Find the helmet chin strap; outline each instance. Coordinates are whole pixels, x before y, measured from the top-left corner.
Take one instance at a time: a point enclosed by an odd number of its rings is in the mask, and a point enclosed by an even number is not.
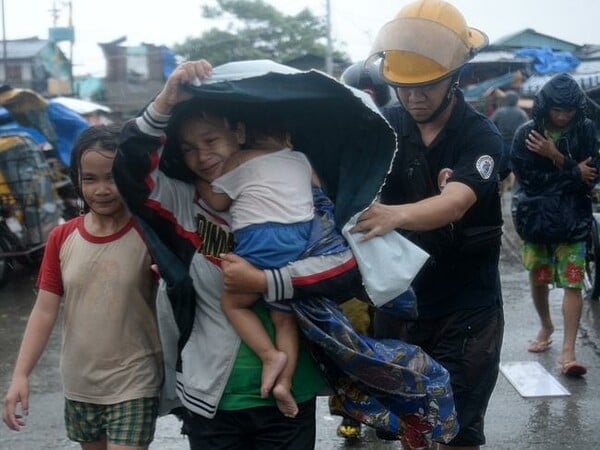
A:
[[[427,119],[419,120],[414,120],[418,123],[430,123],[436,120],[447,108],[450,104],[458,87],[458,80],[453,80],[447,92],[442,101],[438,107]]]
[[[458,75],[454,74],[452,77],[451,83],[442,101],[438,107],[428,118],[420,120],[413,119],[417,123],[421,124],[430,123],[436,120],[446,109],[450,104],[459,86]],[[399,97],[398,99],[401,103]]]

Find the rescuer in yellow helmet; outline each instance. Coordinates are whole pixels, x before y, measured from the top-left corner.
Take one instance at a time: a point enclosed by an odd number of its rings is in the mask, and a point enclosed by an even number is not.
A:
[[[439,448],[477,449],[485,443],[483,418],[497,378],[504,323],[498,266],[499,260],[502,218],[500,206],[498,168],[502,153],[502,139],[494,124],[467,104],[458,86],[460,69],[488,43],[484,33],[468,26],[461,12],[449,3],[439,0],[420,0],[406,6],[378,32],[369,60],[379,60],[381,75],[395,90],[400,105],[384,109],[384,114],[397,133],[398,151],[381,192],[380,201],[373,204],[360,218],[354,230],[364,232],[366,238],[397,230],[429,252],[431,258],[414,281],[413,287],[418,299],[419,319],[411,322],[403,322],[378,309],[374,315],[374,333],[377,338],[398,338],[420,346],[443,365],[450,373],[460,431],[450,442],[438,443]]]
[[[420,87],[436,85],[446,79],[450,90],[436,112],[430,117],[415,117],[416,122],[426,122],[434,120],[451,103],[453,91],[458,87],[459,70],[484,47],[488,44],[488,38],[484,33],[474,28],[468,27],[462,14],[451,4],[438,0],[427,0],[409,4],[402,9],[393,20],[384,25],[379,32],[373,45],[370,60],[377,55],[382,58],[380,68],[382,76],[390,85],[397,87]]]

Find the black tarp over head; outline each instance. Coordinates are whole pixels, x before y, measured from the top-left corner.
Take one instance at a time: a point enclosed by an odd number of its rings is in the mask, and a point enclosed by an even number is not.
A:
[[[220,113],[236,120],[258,123],[276,123],[287,128],[291,133],[294,149],[305,153],[322,182],[327,194],[336,204],[336,225],[341,228],[353,214],[367,207],[375,198],[389,170],[396,148],[395,134],[367,94],[343,84],[323,73],[315,70],[302,71],[267,60],[234,62],[215,67],[211,77],[199,84],[186,86],[195,97],[179,106],[179,110],[192,106]],[[177,139],[173,131],[177,125],[178,109],[167,131],[167,142],[161,163],[161,169],[170,176],[189,181],[177,148]]]

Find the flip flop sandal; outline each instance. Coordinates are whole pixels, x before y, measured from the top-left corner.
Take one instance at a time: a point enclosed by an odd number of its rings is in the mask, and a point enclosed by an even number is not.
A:
[[[528,351],[534,353],[542,353],[547,351],[550,347],[552,343],[552,340],[538,341],[540,340],[532,340],[528,348]]]
[[[576,361],[571,361],[569,362],[563,363],[561,370],[562,374],[569,377],[581,377],[587,373],[586,367]]]

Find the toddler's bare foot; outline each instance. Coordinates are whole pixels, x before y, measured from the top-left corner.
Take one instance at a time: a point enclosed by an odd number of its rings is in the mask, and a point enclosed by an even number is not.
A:
[[[267,398],[275,383],[275,382],[285,367],[287,360],[287,355],[283,352],[275,350],[268,354],[266,358],[263,359],[261,382],[261,398]]]
[[[278,408],[282,413],[285,417],[294,418],[298,413],[298,408],[297,404],[290,391],[285,385],[281,383],[277,383],[273,389],[273,395],[276,401]]]

